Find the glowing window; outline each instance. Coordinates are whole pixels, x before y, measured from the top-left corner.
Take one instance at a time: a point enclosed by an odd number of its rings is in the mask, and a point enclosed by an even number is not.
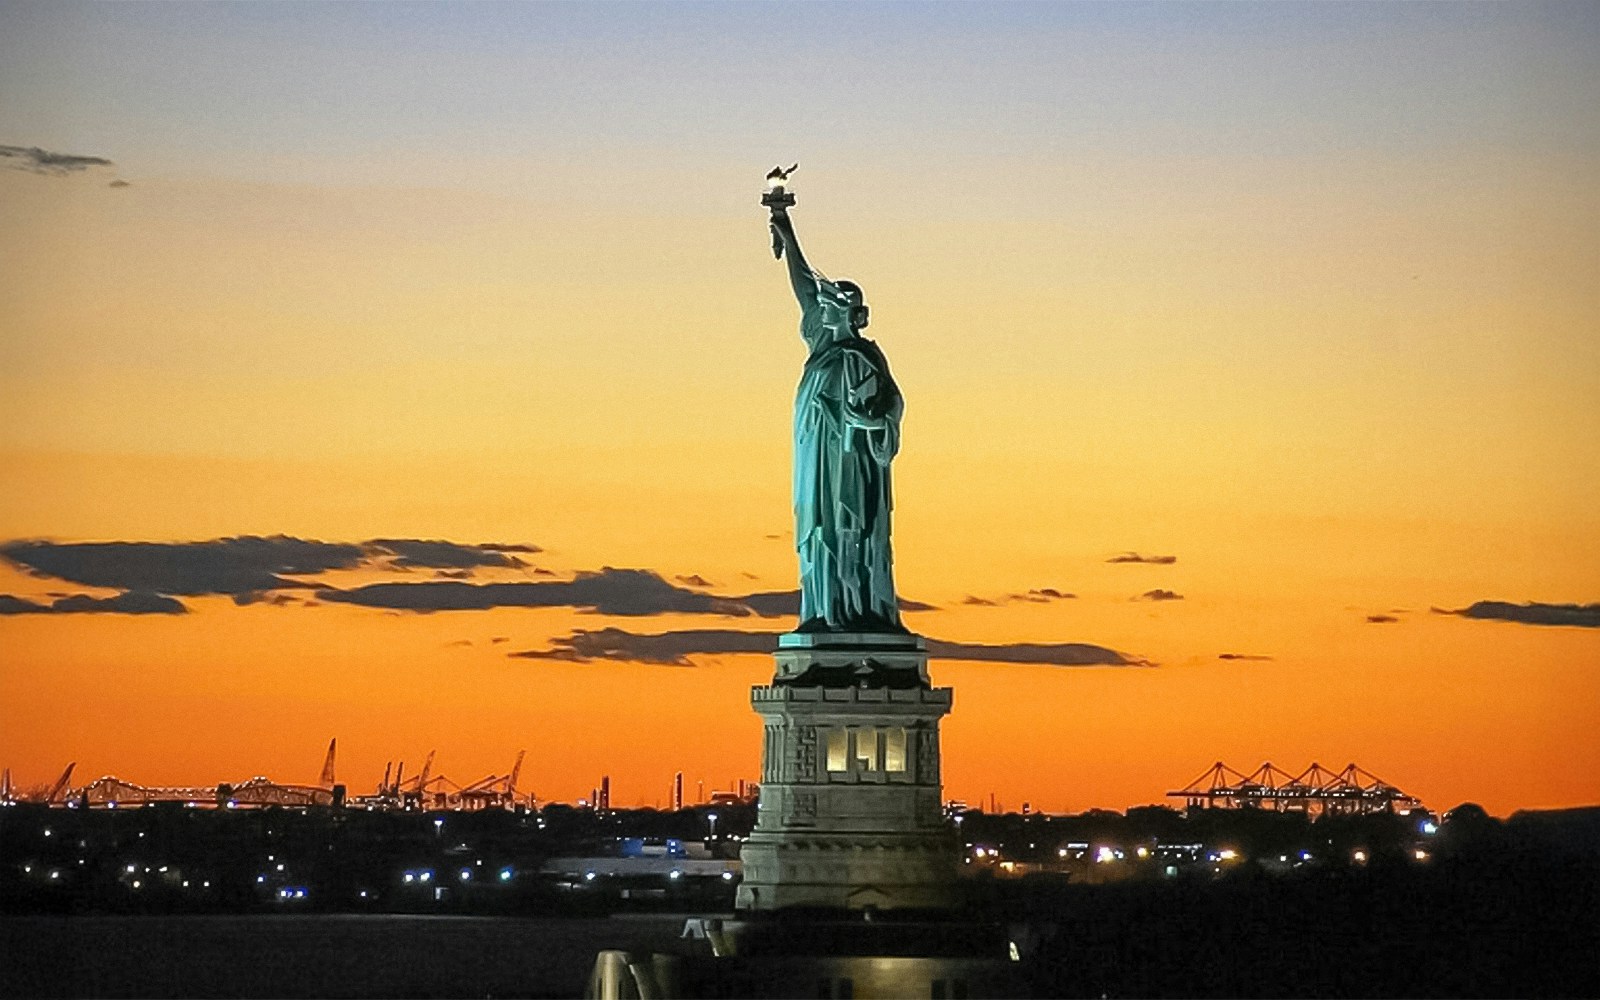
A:
[[[891,728],[884,732],[885,742],[884,767],[887,772],[904,772],[906,768],[907,737],[905,728]]]
[[[856,730],[856,756],[858,769],[862,771],[873,771],[877,769],[879,735],[877,730]]]
[[[827,771],[832,772],[843,772],[847,770],[848,740],[848,735],[847,731],[840,729],[827,730]]]

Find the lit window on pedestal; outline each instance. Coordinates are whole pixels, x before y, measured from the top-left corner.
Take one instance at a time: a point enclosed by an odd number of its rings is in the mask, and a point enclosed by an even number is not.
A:
[[[848,768],[848,732],[841,729],[834,729],[827,732],[827,771],[832,772],[845,772]]]
[[[885,731],[884,769],[888,772],[904,772],[906,768],[907,737],[905,728],[890,728]]]
[[[873,771],[877,769],[878,749],[878,730],[856,730],[856,754],[858,769],[862,771]]]

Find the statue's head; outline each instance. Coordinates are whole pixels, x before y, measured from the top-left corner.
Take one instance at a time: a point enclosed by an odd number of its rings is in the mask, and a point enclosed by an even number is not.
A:
[[[846,326],[853,332],[859,332],[869,324],[869,310],[864,300],[864,294],[860,286],[852,281],[842,279],[837,281],[822,282],[820,300],[822,305],[824,322],[831,326]]]

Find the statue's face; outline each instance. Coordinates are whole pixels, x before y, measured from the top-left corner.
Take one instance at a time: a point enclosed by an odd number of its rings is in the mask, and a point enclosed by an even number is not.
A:
[[[819,297],[823,323],[830,326],[847,326],[850,308],[849,303],[826,293]]]

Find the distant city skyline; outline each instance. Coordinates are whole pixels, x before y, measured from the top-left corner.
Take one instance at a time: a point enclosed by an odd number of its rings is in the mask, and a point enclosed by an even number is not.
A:
[[[1069,811],[1149,803],[1214,761],[1361,764],[1439,809],[1472,800],[1494,812],[1600,803],[1600,339],[1599,11],[1592,5],[676,4],[672,5],[60,4],[0,7],[0,471],[0,760],[20,787],[111,772],[145,784],[315,776],[319,749],[338,735],[343,773],[369,775],[437,748],[450,774],[500,773],[526,747],[525,787],[572,802],[610,773],[619,803],[668,794],[676,772],[722,781],[757,775],[761,738],[747,692],[771,677],[770,637],[795,624],[788,408],[805,345],[758,199],[766,170],[797,161],[795,219],[819,268],[860,282],[908,403],[895,471],[895,573],[907,626],[931,639],[933,683],[956,690],[943,730],[944,797]]]

